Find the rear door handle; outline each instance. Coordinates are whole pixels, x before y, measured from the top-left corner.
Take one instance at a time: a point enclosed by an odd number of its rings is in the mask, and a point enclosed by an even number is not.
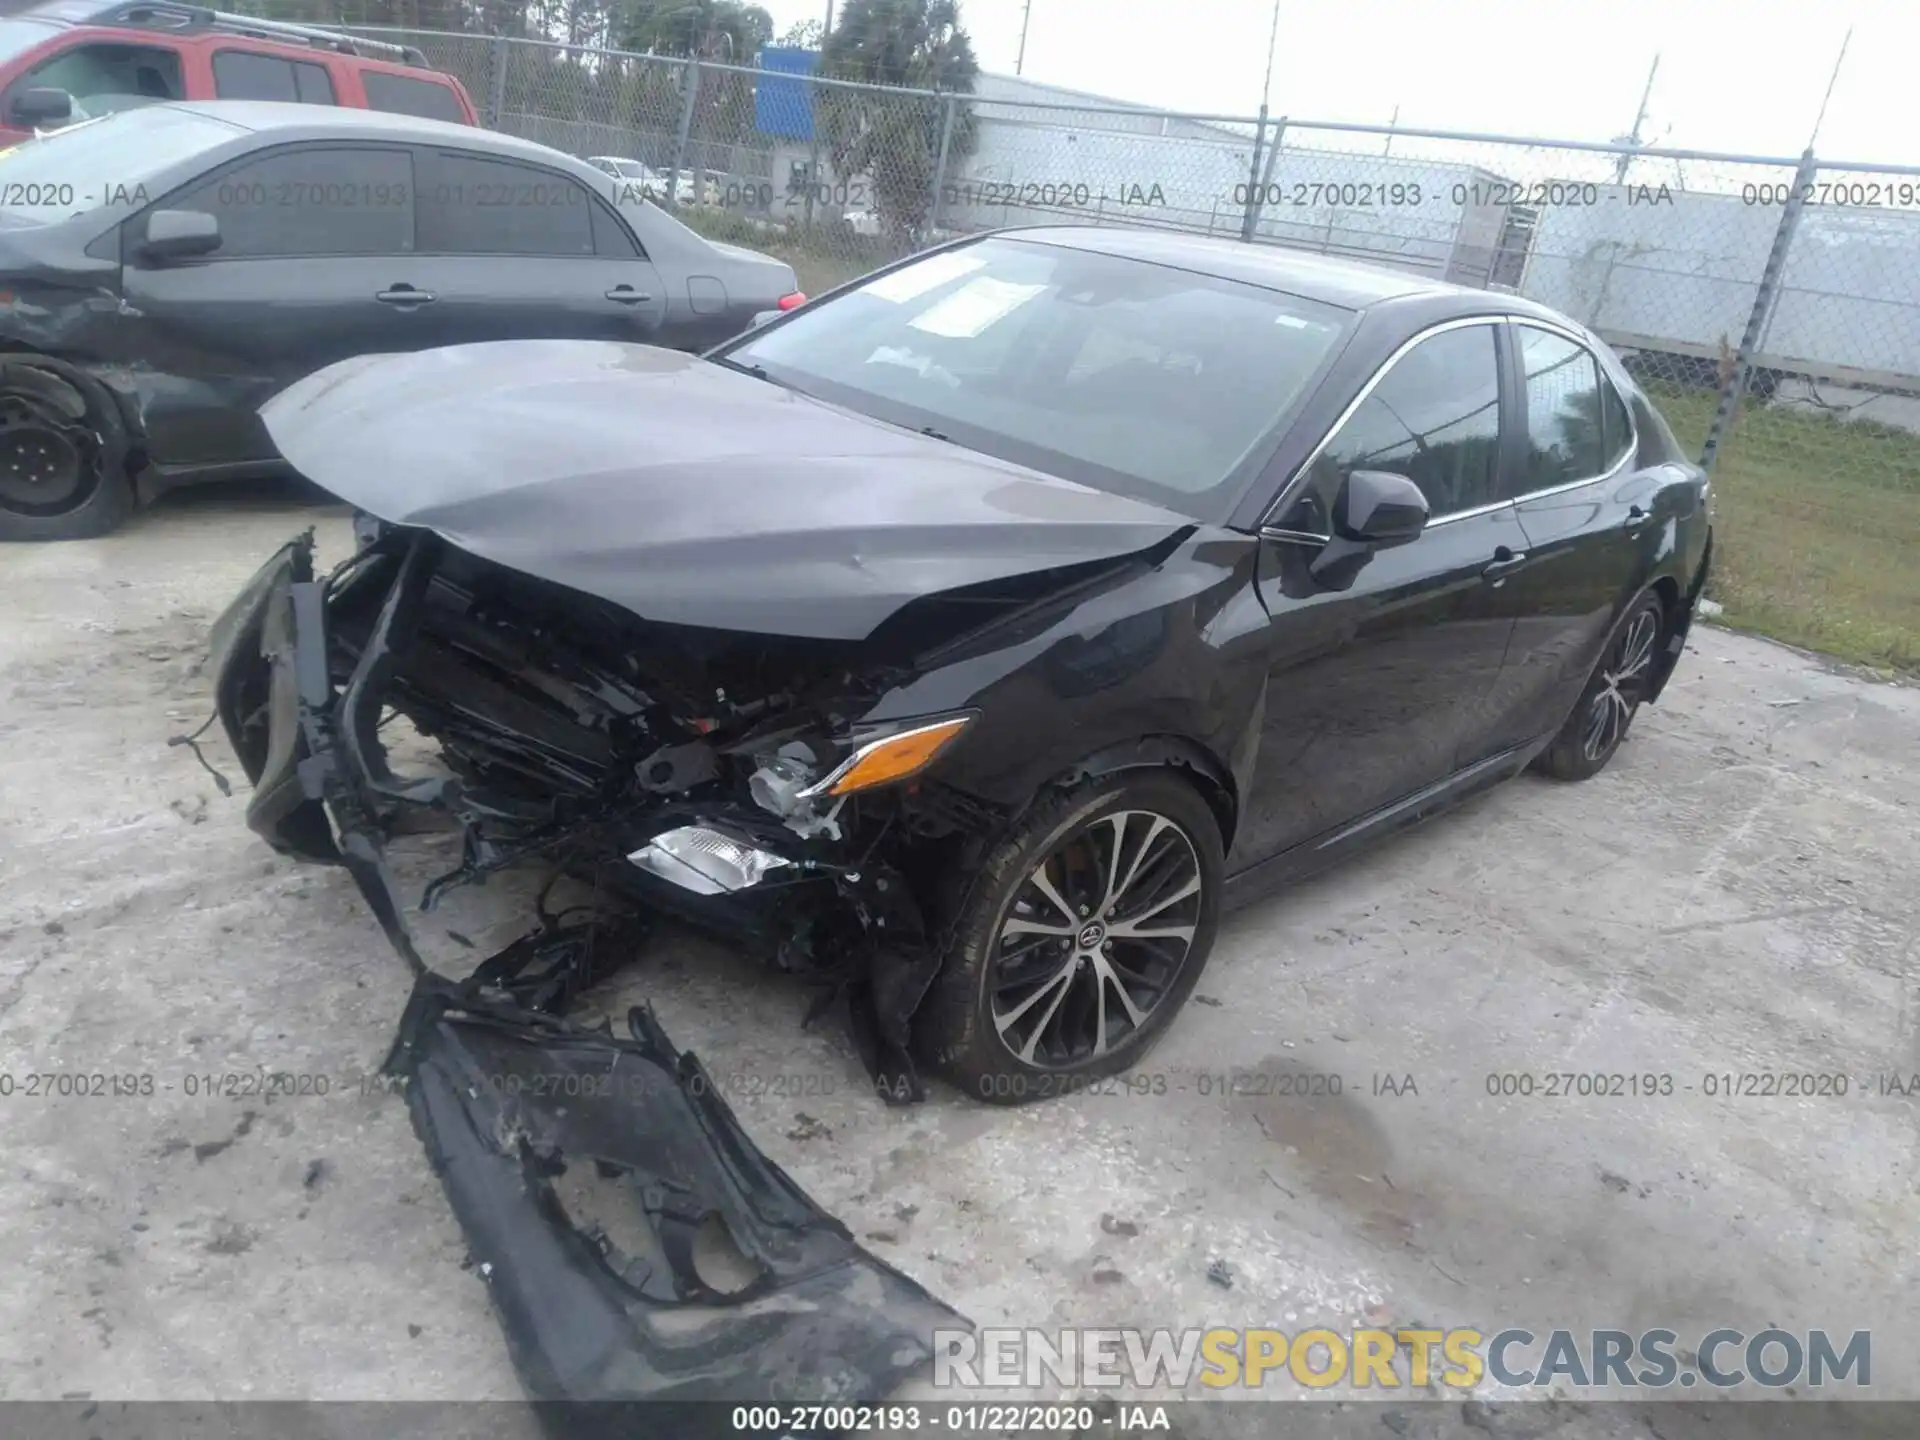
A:
[[[1508,574],[1521,567],[1527,559],[1525,552],[1515,552],[1505,546],[1500,546],[1495,550],[1493,560],[1481,572],[1484,579],[1496,583]]]
[[[631,286],[621,285],[605,292],[605,298],[620,304],[632,305],[648,302],[653,298],[649,293],[636,291]]]
[[[382,303],[404,308],[408,308],[432,303],[436,297],[430,292],[420,290],[404,283],[376,293],[375,298]]]

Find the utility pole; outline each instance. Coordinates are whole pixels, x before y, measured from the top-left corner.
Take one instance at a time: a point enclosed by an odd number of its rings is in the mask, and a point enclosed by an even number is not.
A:
[[[1016,76],[1022,74],[1026,44],[1031,13],[1032,0],[1025,0],[1018,53],[1016,60]]]
[[[1821,127],[1851,39],[1852,29],[1850,26],[1844,38],[1834,65],[1808,144],[1808,150],[1812,149]]]
[[[1643,92],[1642,98],[1630,134],[1624,139],[1631,145],[1637,147],[1641,142],[1641,131],[1647,115],[1651,92],[1661,57],[1657,52],[1652,63]],[[1624,185],[1629,167],[1633,157],[1631,153],[1621,153],[1616,162],[1616,184]]]
[[[1274,0],[1266,70],[1262,91],[1262,107],[1269,105],[1271,97],[1271,87],[1278,27],[1280,18],[1280,0]]]

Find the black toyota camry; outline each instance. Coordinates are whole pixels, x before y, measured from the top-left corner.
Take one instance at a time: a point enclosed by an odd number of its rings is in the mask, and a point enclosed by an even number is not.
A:
[[[348,864],[401,953],[421,964],[382,857],[385,838],[411,809],[437,808],[466,840],[450,884],[534,859],[592,879],[636,914],[666,910],[722,930],[845,997],[876,1073],[914,1075],[914,1058],[989,1101],[1036,1098],[1133,1065],[1194,991],[1224,906],[1301,875],[1529,767],[1568,781],[1600,772],[1674,671],[1711,559],[1709,485],[1615,355],[1581,326],[1525,300],[1263,247],[1115,229],[1049,228],[997,233],[924,253],[775,319],[704,357],[604,341],[517,341],[348,360],[292,385],[262,412],[276,446],[303,474],[359,509],[359,551],[322,577],[303,538],[270,560],[216,628],[219,709],[255,789],[249,822],[283,852]],[[440,746],[444,768],[396,775],[382,745],[393,712]]]

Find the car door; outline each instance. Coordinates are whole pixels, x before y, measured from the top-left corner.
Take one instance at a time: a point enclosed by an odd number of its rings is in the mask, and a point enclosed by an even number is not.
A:
[[[428,297],[419,302],[443,344],[546,337],[652,342],[668,307],[660,275],[614,210],[572,175],[532,164],[436,146],[417,150],[419,247]]]
[[[1483,723],[1482,705],[1500,669],[1512,623],[1491,586],[1501,557],[1521,548],[1512,505],[1501,500],[1502,392],[1495,317],[1443,323],[1407,345],[1378,371],[1274,507],[1263,530],[1258,587],[1270,618],[1265,638],[1267,683],[1258,747],[1233,858],[1238,869],[1320,837],[1321,843],[1407,797],[1445,781],[1466,738]],[[1428,500],[1431,519],[1419,539],[1373,553],[1346,589],[1326,589],[1308,571],[1329,540],[1334,501],[1343,480],[1356,469],[1395,471],[1415,481]]]
[[[379,297],[407,279],[413,231],[411,154],[405,146],[323,142],[276,147],[229,163],[163,197],[123,226],[122,279],[130,354],[165,377],[146,413],[153,457],[164,468],[258,463],[275,455],[255,412],[259,404],[287,384],[332,362],[363,353],[417,348],[413,317]],[[220,223],[220,245],[208,255],[155,262],[140,249],[147,216],[158,210],[204,211]]]
[[[1516,378],[1517,446],[1508,472],[1524,544],[1501,584],[1503,603],[1514,624],[1490,710],[1490,723],[1460,757],[1463,763],[1557,730],[1576,703],[1615,619],[1645,573],[1656,479],[1634,466],[1637,442],[1627,406],[1595,354],[1574,332],[1516,318],[1505,337]]]

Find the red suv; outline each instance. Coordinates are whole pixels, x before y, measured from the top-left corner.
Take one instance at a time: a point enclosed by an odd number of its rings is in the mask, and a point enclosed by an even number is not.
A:
[[[103,8],[94,0],[61,0],[0,20],[0,149],[31,137],[34,132],[141,105],[178,100],[229,99],[294,101],[385,111],[472,125],[478,123],[470,97],[457,79],[432,69],[416,48],[188,5],[120,2]]]

